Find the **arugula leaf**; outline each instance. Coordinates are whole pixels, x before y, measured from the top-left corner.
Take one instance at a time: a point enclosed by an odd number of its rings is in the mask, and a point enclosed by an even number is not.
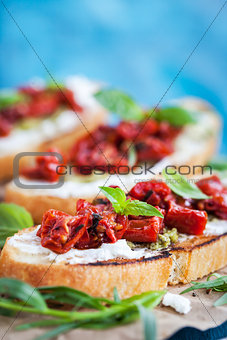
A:
[[[152,117],[158,121],[166,121],[175,126],[184,126],[184,125],[196,123],[197,121],[195,114],[183,108],[179,107],[166,107],[156,111]]]
[[[36,327],[45,327],[56,326],[52,330],[40,336],[38,340],[50,339],[75,328],[94,329],[105,329],[129,323],[135,321],[139,316],[139,311],[144,323],[146,336],[154,335],[155,327],[154,320],[151,315],[147,313],[146,308],[153,308],[159,304],[163,296],[167,292],[163,291],[151,291],[136,295],[126,299],[120,300],[115,289],[115,299],[120,301],[114,301],[103,298],[93,297],[80,291],[70,288],[61,286],[49,287],[50,291],[54,291],[58,296],[70,293],[71,298],[75,292],[75,296],[70,303],[78,307],[78,302],[81,297],[81,307],[84,302],[84,296],[86,296],[87,301],[90,300],[89,304],[94,311],[75,311],[75,307],[71,310],[59,310],[45,306],[45,299],[49,293],[47,287],[43,287],[35,288],[20,281],[12,279],[0,279],[0,294],[3,293],[8,297],[0,297],[0,309],[4,308],[4,312],[15,312],[23,310],[23,312],[27,313],[50,316],[50,318],[27,323],[17,326],[16,330],[25,330]],[[103,310],[92,301],[98,302],[103,304]],[[41,293],[46,295],[43,300]],[[29,301],[26,305],[22,302]]]
[[[119,188],[103,187],[99,187],[112,204],[113,207],[116,213],[124,215],[147,216],[157,216],[163,218],[163,216],[161,212],[157,209],[151,205],[141,201],[128,199],[129,200],[126,200],[126,196],[123,190]]]
[[[156,327],[156,323],[154,315],[149,310],[145,308],[141,305],[138,305],[138,309],[143,323],[144,333],[144,339],[147,340],[156,339],[157,335]]]
[[[2,92],[0,95],[0,109],[2,109],[15,104],[17,103],[25,100],[25,96],[22,94],[15,92],[6,93]]]
[[[142,109],[141,108],[131,97],[124,93],[116,89],[103,89],[94,95],[97,100],[108,110],[117,114],[124,120],[131,120],[140,121],[144,119],[145,115]]]
[[[189,183],[186,178],[182,176],[178,173],[174,172],[170,173],[172,171],[169,169],[167,174],[164,169],[162,173],[164,178],[166,179],[166,184],[170,187],[172,191],[181,196],[184,198],[202,199],[206,199],[210,198],[210,197],[204,194],[195,184]]]
[[[119,298],[118,292],[116,287],[114,287],[113,296],[114,294],[114,301],[118,303],[121,301],[120,296]]]
[[[179,294],[183,294],[189,292],[193,290],[200,289],[210,289],[214,291],[221,292],[227,292],[227,274],[226,276],[222,276],[219,274],[215,273],[208,276],[207,281],[203,282],[191,282],[192,284],[192,286],[186,289]],[[224,294],[224,295],[217,300],[214,304],[214,306],[219,306],[227,303],[227,293]],[[217,278],[213,280],[209,279],[213,276]]]
[[[5,294],[10,295],[11,298],[14,298],[19,299],[25,303],[25,305],[27,305],[35,307],[40,310],[44,310],[48,308],[42,296],[37,289],[19,280],[7,278],[0,278],[0,295]]]
[[[31,216],[29,212],[27,211],[22,207],[12,203],[8,204],[9,203],[0,203],[0,247],[3,247],[7,237],[13,236],[19,230],[29,227],[33,226],[34,224]]]
[[[220,306],[226,304],[227,304],[227,293],[226,293],[223,295],[217,300],[216,301],[214,304],[214,306]]]

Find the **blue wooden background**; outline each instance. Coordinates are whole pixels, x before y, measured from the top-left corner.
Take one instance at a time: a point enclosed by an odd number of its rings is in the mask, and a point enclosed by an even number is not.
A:
[[[77,73],[104,80],[132,94],[139,101],[145,104],[154,104],[159,100],[194,47],[215,16],[224,1],[193,0],[189,1],[175,0],[75,0],[3,0],[11,13],[50,71],[58,80],[69,74]],[[227,80],[227,5],[213,25],[166,96],[164,101],[174,97],[181,96],[186,94],[200,96],[210,101],[221,113],[226,121],[227,98],[226,94]],[[36,76],[47,78],[46,71],[8,14],[0,3],[0,87],[16,86]],[[226,137],[223,141],[221,152],[227,154]]]

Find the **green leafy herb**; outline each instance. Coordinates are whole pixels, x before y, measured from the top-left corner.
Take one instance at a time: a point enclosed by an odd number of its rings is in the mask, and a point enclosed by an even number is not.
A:
[[[181,196],[185,198],[202,199],[206,199],[210,198],[210,197],[206,195],[193,183],[189,183],[189,181],[175,171],[173,172],[172,170],[168,169],[168,175],[165,170],[164,168],[163,172],[163,176],[166,180],[166,184],[170,187],[172,191]]]
[[[113,208],[114,208],[115,212],[123,215],[148,216],[157,216],[163,218],[163,216],[161,212],[157,209],[151,205],[141,201],[137,200],[126,199],[126,196],[123,190],[119,188],[103,187],[99,187],[112,204]]]
[[[163,296],[167,292],[163,291],[151,291],[140,294],[127,299],[120,300],[116,288],[114,293],[115,301],[103,298],[93,297],[87,294],[71,288],[56,286],[58,287],[45,287],[35,288],[30,286],[23,282],[12,279],[0,279],[0,292],[6,295],[6,297],[0,297],[0,312],[7,313],[21,311],[28,313],[49,316],[49,318],[27,323],[17,326],[17,330],[25,330],[37,327],[55,327],[37,339],[42,340],[51,338],[75,328],[96,329],[105,329],[129,323],[138,319],[140,314],[143,320],[146,336],[153,334],[155,327],[153,317],[147,314],[146,308],[152,309],[159,304]],[[48,307],[45,301],[54,302],[59,302],[59,297],[70,297],[69,305],[73,306],[71,310],[60,310]],[[82,307],[88,308],[97,311],[77,311]]]
[[[16,104],[25,100],[25,96],[22,94],[15,92],[10,92],[4,93],[3,91],[0,95],[0,109],[2,109],[12,105]]]
[[[28,212],[22,207],[15,204],[0,203],[0,247],[4,247],[3,246],[7,237],[13,236],[18,230],[33,226],[34,224],[31,216],[29,212]]]
[[[162,108],[159,110],[155,111],[153,116],[151,117],[159,121],[166,121],[175,126],[183,126],[188,124],[192,124],[197,122],[197,120],[194,113],[180,107],[165,107],[167,108]]]
[[[181,294],[183,294],[189,292],[193,290],[200,289],[210,289],[214,291],[221,292],[227,292],[227,274],[226,276],[222,276],[219,274],[215,273],[208,276],[207,281],[203,282],[191,282],[192,284],[193,285],[180,293]],[[219,306],[227,303],[227,293],[226,293],[214,303],[214,306]],[[217,279],[212,279],[210,278],[214,276]]]
[[[95,97],[106,109],[119,115],[122,119],[127,120],[131,120],[140,121],[144,119],[145,115],[142,109],[141,108],[131,97],[124,93],[118,90],[114,89],[103,89],[95,94]]]
[[[154,315],[149,310],[145,308],[141,305],[138,305],[138,307],[140,314],[141,319],[143,323],[144,333],[144,339],[147,340],[156,339],[156,323]]]
[[[212,170],[224,171],[227,170],[227,159],[225,158],[216,158],[218,159],[214,159],[209,162],[208,165],[209,166],[213,169]]]

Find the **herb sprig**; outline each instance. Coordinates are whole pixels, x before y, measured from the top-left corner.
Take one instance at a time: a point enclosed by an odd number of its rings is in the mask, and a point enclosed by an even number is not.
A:
[[[178,195],[184,198],[203,199],[209,199],[210,197],[204,194],[194,183],[190,183],[185,177],[181,175],[174,170],[168,169],[168,175],[165,170],[164,168],[162,175],[166,179],[166,183],[171,189],[174,192]]]
[[[123,120],[127,120],[142,121],[150,116],[152,118],[158,121],[164,121],[168,122],[172,125],[177,126],[184,126],[184,125],[196,123],[197,121],[195,114],[183,108],[175,106],[167,107],[162,108],[157,110],[151,109],[146,112],[135,102],[133,98],[121,91],[116,89],[107,89],[109,88],[101,90],[95,94],[95,98],[108,110],[115,113],[120,116]]]
[[[200,289],[205,289],[212,290],[218,292],[227,292],[227,276],[221,276],[220,274],[216,273],[215,273],[208,276],[207,281],[203,282],[191,282],[192,286],[181,292],[180,294],[183,294],[189,292],[193,290]],[[220,297],[214,304],[214,306],[220,306],[224,304],[227,304],[227,293],[226,293]],[[212,277],[215,277],[216,279],[211,280]]]
[[[33,226],[34,224],[33,220],[29,212],[27,211],[22,207],[15,204],[0,203],[0,247],[3,247],[7,237],[13,236],[19,230],[29,227]]]
[[[103,187],[99,187],[104,194],[112,204],[113,207],[116,213],[124,215],[145,216],[157,216],[163,218],[163,216],[161,212],[157,209],[151,205],[141,201],[137,200],[135,200],[127,199],[125,194],[123,190],[119,188],[104,187],[103,185]]]
[[[155,328],[154,317],[148,315],[151,313],[147,309],[151,309],[159,304],[166,291],[151,291],[136,295],[127,299],[120,300],[116,288],[114,290],[114,300],[102,298],[93,297],[83,292],[71,288],[60,286],[43,287],[35,288],[25,283],[18,280],[6,278],[0,278],[0,292],[8,297],[0,297],[0,313],[5,315],[8,312],[17,312],[21,310],[27,313],[49,316],[49,318],[20,325],[15,329],[20,330],[25,330],[37,327],[55,327],[37,339],[41,340],[49,339],[73,329],[79,328],[92,329],[105,329],[129,323],[138,319],[140,314],[144,324],[145,334],[154,336]],[[60,310],[48,307],[47,302],[56,302],[70,305],[73,309],[70,311]],[[96,311],[78,311],[82,308],[91,309]],[[146,337],[147,340],[151,338]]]

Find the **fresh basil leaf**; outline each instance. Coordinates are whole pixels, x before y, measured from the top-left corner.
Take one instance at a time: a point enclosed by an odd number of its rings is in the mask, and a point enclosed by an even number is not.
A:
[[[48,89],[55,90],[64,89],[65,87],[65,85],[64,84],[60,82],[55,82],[52,78],[48,83],[47,81],[46,88]]]
[[[4,245],[6,238],[14,235],[19,230],[29,227],[33,226],[34,224],[31,216],[29,212],[27,211],[22,207],[15,204],[9,203],[11,204],[5,203],[0,203],[0,248]]]
[[[15,92],[10,93],[6,93],[2,92],[1,94],[0,92],[0,109],[2,109],[18,103],[21,102],[23,102],[25,100],[25,96],[22,94]]]
[[[214,306],[220,306],[226,304],[227,304],[227,293],[226,293],[220,297],[214,304]]]
[[[128,163],[129,167],[133,167],[136,163],[137,159],[137,156],[135,148],[132,144],[129,148],[128,153]]]
[[[139,215],[146,216],[157,216],[163,218],[164,218],[163,214],[157,209],[151,205],[141,201],[137,200],[131,200],[126,206],[124,210],[124,214],[126,215],[130,215],[141,216]]]
[[[103,89],[95,94],[95,98],[108,110],[117,114],[124,120],[131,120],[140,121],[144,119],[145,115],[143,111],[139,105],[129,96],[121,91],[120,91],[116,89]]]
[[[117,213],[122,213],[123,211],[124,205],[126,201],[126,196],[123,190],[119,188],[103,187],[99,187],[104,194],[112,204],[114,208]]]
[[[175,126],[183,126],[188,124],[192,124],[197,122],[197,120],[194,113],[180,107],[168,107],[164,108],[161,108],[161,109],[154,112],[154,115],[151,116],[158,121],[165,121]]]
[[[170,173],[171,171],[169,168],[168,173],[169,174],[166,173],[164,168],[162,175],[163,173],[163,177],[166,179],[166,183],[170,188],[170,189],[178,195],[184,198],[203,199],[209,199],[210,197],[204,194],[195,184],[189,183],[185,177],[184,177],[178,173],[174,172]]]
[[[11,298],[15,298],[25,302],[26,305],[32,306],[40,310],[44,310],[48,308],[42,296],[37,289],[19,280],[7,278],[0,278],[0,294],[5,294],[10,295]]]
[[[157,216],[163,218],[163,216],[161,212],[157,209],[151,205],[141,201],[128,199],[129,200],[126,200],[126,196],[123,190],[119,188],[101,187],[100,188],[101,190],[110,201],[116,213],[123,214],[121,215],[150,216]]]
[[[227,159],[225,158],[216,158],[218,159],[214,159],[209,162],[208,165],[209,166],[213,169],[212,170],[224,171],[227,170]]]
[[[156,327],[156,323],[155,318],[153,313],[146,308],[145,309],[142,305],[138,305],[138,308],[143,325],[144,333],[144,339],[147,340],[156,339],[157,335]]]

